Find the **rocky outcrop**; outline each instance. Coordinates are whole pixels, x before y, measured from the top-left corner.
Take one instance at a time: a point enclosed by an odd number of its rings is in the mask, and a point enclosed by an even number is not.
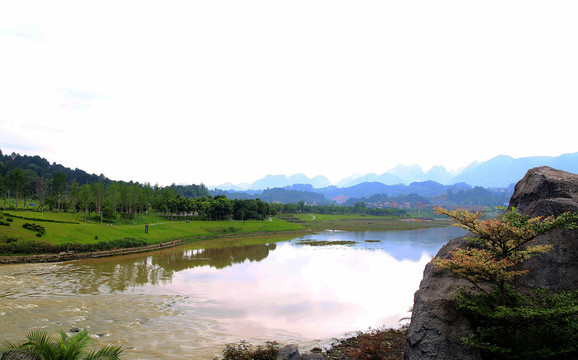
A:
[[[541,167],[529,170],[526,176],[516,185],[514,193],[510,201],[509,207],[514,207],[522,213],[532,217],[540,216],[559,215],[567,211],[578,212],[578,175],[545,167]],[[532,259],[523,264],[520,268],[529,270],[528,274],[521,277],[519,282],[520,286],[546,288],[558,291],[578,289],[578,229],[552,231],[537,238],[533,243],[534,245],[545,244],[554,244],[553,250]]]
[[[404,359],[481,359],[480,354],[462,344],[460,338],[468,335],[471,331],[468,321],[455,310],[455,303],[449,296],[455,286],[466,285],[466,281],[436,267],[429,263],[424,270],[424,276],[419,288],[414,297],[414,307],[405,350]],[[515,207],[520,212],[532,217],[541,216],[558,215],[567,211],[578,212],[578,175],[545,167],[530,169],[523,179],[517,183],[508,207]],[[578,286],[578,230],[555,230],[538,237],[532,244],[554,244],[553,250],[532,259],[523,265],[530,272],[519,279],[519,287],[540,287],[553,289],[558,291],[567,290],[575,290]],[[436,255],[442,258],[449,258],[449,252],[458,247],[465,247],[469,244],[467,237],[473,235],[469,234],[464,237],[455,239],[447,243]]]

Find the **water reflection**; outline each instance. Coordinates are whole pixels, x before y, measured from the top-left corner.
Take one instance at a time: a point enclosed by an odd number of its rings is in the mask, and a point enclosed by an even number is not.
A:
[[[333,242],[346,241],[353,241],[356,243],[351,247],[359,249],[383,250],[396,259],[400,261],[405,260],[418,261],[424,252],[428,254],[434,254],[450,239],[463,235],[464,231],[460,229],[451,227],[449,228],[438,228],[422,229],[407,231],[373,231],[369,232],[361,231],[356,232],[336,231],[326,231],[301,237],[293,240],[294,244],[299,244],[302,240],[325,241]]]
[[[31,329],[66,330],[72,326],[87,327],[89,331],[104,336],[97,341],[131,344],[125,359],[153,359],[210,358],[219,354],[222,344],[244,339],[256,342],[274,339],[284,342],[309,342],[381,325],[395,326],[411,305],[425,265],[440,247],[450,239],[464,233],[460,228],[438,228],[415,231],[379,232],[328,232],[300,237],[287,242],[220,248],[214,246],[193,244],[151,253],[57,264],[25,264],[0,267],[0,320],[4,326],[0,328],[0,338],[21,337]],[[356,241],[352,246],[317,246],[296,245],[305,238],[320,241]]]

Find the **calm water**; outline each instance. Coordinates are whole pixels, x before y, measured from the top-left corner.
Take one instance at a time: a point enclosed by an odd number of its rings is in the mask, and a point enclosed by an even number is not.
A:
[[[192,244],[159,252],[112,258],[51,264],[29,264],[0,266],[0,338],[21,339],[30,329],[61,330],[67,331],[72,327],[86,328],[96,338],[96,344],[124,344],[127,348],[125,359],[210,359],[220,354],[223,344],[243,340],[259,343],[269,340],[297,344],[304,349],[330,343],[331,338],[381,325],[396,326],[412,305],[425,265],[444,243],[465,233],[460,229],[449,227],[409,231],[375,232],[326,232],[299,237],[285,242],[240,247],[214,248],[214,243]],[[310,246],[305,244],[308,240],[323,241],[354,241],[351,245]]]

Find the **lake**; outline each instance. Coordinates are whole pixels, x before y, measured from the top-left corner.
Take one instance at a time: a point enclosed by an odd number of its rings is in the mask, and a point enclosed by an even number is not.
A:
[[[47,264],[0,265],[0,339],[22,339],[31,329],[43,329],[50,332],[67,331],[73,327],[87,328],[98,344],[124,344],[126,348],[125,359],[211,359],[220,355],[224,344],[245,340],[257,344],[273,339],[281,343],[295,343],[303,350],[330,344],[332,339],[373,327],[385,326],[397,327],[401,318],[407,317],[426,264],[448,240],[463,235],[466,231],[453,227],[443,227],[408,231],[360,232],[327,231],[278,242],[263,240],[263,244],[220,248],[215,246],[219,240],[190,244],[155,252],[120,257]]]

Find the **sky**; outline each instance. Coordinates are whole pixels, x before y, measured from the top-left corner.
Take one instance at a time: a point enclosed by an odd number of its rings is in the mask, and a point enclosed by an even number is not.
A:
[[[48,1],[0,0],[0,148],[4,154],[39,155],[57,163],[120,180],[168,184],[174,183],[216,185],[227,182],[248,184],[269,174],[325,175],[334,183],[352,174],[383,173],[400,164],[421,166],[425,171],[438,164],[452,170],[502,154],[514,157],[551,156],[577,152],[578,106],[578,1],[315,1],[259,1],[97,0]]]

